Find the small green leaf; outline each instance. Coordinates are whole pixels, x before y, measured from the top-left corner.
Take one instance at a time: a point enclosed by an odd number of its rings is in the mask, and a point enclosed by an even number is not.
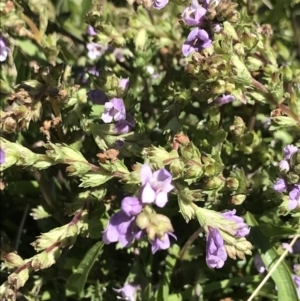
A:
[[[102,250],[103,245],[103,241],[99,241],[91,247],[85,255],[83,259],[78,266],[74,274],[71,275],[68,279],[66,285],[66,287],[68,290],[76,292],[78,294],[80,294],[83,289],[87,279],[90,271],[99,255],[101,250]]]
[[[278,259],[278,255],[276,251],[261,230],[261,225],[257,222],[255,218],[251,213],[247,212],[245,219],[249,226],[251,226],[251,234],[253,241],[254,245],[257,247],[263,262],[269,271]],[[278,266],[271,276],[275,283],[277,288],[278,294],[278,300],[291,301],[298,300],[297,292],[293,281],[291,276],[291,272],[283,260]]]

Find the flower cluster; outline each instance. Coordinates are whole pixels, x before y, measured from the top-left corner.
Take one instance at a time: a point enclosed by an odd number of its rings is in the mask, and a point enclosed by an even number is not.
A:
[[[182,47],[182,53],[186,57],[194,52],[198,52],[211,46],[213,41],[211,40],[208,32],[205,28],[206,28],[206,15],[207,9],[204,7],[207,7],[209,3],[209,0],[204,1],[203,6],[198,3],[198,0],[192,0],[191,5],[184,10],[182,14],[183,19],[186,25],[193,27],[195,27],[189,34],[187,38]]]
[[[114,134],[125,134],[129,132],[135,125],[135,120],[128,114],[126,114],[126,109],[122,98],[113,98],[109,100],[107,96],[103,91],[99,90],[92,90],[87,93],[88,98],[95,104],[100,105],[104,105],[104,111],[101,116],[101,118],[104,123],[108,123],[115,122],[113,129]],[[127,91],[129,87],[129,78],[120,78],[118,88],[123,94]]]
[[[275,191],[280,192],[288,192],[289,196],[288,202],[288,206],[289,210],[293,210],[298,207],[300,207],[300,183],[299,185],[300,176],[297,172],[300,166],[300,152],[297,146],[289,145],[284,148],[284,159],[279,163],[279,167],[282,177],[277,179],[273,187]]]
[[[146,234],[152,246],[152,253],[155,253],[157,250],[169,248],[170,244],[169,236],[176,237],[171,233],[174,231],[170,221],[166,216],[156,213],[150,204],[154,204],[159,207],[164,207],[168,200],[168,194],[173,188],[172,183],[171,185],[172,178],[171,174],[164,168],[158,170],[153,173],[149,165],[145,164],[141,167],[140,175],[142,186],[139,192],[139,197],[132,196],[124,198],[121,203],[121,210],[111,216],[107,227],[103,234],[103,240],[106,245],[113,242],[118,242],[124,247],[130,246],[135,239],[142,239]]]
[[[252,245],[243,238],[251,232],[249,226],[245,223],[243,218],[235,215],[236,211],[232,210],[221,214],[223,220],[218,224],[219,228],[212,227],[208,227],[206,238],[207,245],[206,246],[206,261],[207,265],[211,268],[222,268],[228,256],[234,259],[237,257],[244,258],[244,254],[248,254]],[[235,247],[232,243],[232,238],[236,239]]]

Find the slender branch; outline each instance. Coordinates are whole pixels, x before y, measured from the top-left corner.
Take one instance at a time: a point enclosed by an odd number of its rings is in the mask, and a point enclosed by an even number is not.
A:
[[[259,103],[255,103],[252,109],[251,116],[248,123],[248,130],[251,131],[253,130],[256,120],[257,113],[259,108]]]
[[[203,230],[203,229],[201,226],[199,229],[195,231],[192,235],[186,242],[182,249],[180,251],[179,256],[179,260],[183,260],[182,259],[186,251],[191,245],[198,237],[199,235]]]
[[[28,212],[30,208],[30,206],[31,205],[27,204],[24,210],[20,224],[18,230],[15,243],[15,248],[16,252],[18,249],[18,245],[19,247],[20,240],[24,226]]]
[[[266,276],[263,280],[255,290],[252,294],[247,300],[248,301],[252,301],[257,295],[260,290],[268,280],[271,276],[273,272],[277,269],[278,265],[282,262],[288,253],[290,248],[292,247],[300,236],[300,235],[296,235],[292,241],[291,242],[289,246],[283,253],[278,260],[270,270]]]

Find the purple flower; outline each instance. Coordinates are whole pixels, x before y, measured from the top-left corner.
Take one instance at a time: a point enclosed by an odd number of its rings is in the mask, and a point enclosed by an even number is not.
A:
[[[107,102],[109,101],[106,95],[103,91],[99,90],[92,90],[87,93],[88,98],[95,104],[103,105]]]
[[[293,274],[292,273],[292,278],[295,284],[298,295],[299,299],[300,297],[300,276]]]
[[[134,301],[136,300],[135,296],[134,296],[136,292],[137,288],[138,287],[132,284],[126,283],[125,283],[123,287],[120,289],[114,289],[116,292],[121,293],[122,296],[125,300]]]
[[[118,98],[114,98],[107,102],[105,104],[105,110],[101,117],[101,118],[105,123],[109,123],[113,121],[118,121],[126,119],[126,112],[123,100]]]
[[[5,153],[1,147],[0,149],[0,164],[3,164],[5,161]]]
[[[3,37],[0,36],[0,62],[4,62],[6,59],[8,55],[9,49],[6,45],[5,41],[4,41]]]
[[[126,197],[122,200],[121,204],[121,208],[124,213],[128,216],[130,217],[138,215],[142,210],[143,207],[141,202],[140,202],[138,198],[134,197]]]
[[[282,178],[278,179],[274,185],[273,184],[273,189],[278,192],[282,192],[286,190],[287,187],[285,182],[284,179],[280,179]]]
[[[169,0],[154,0],[153,4],[153,8],[158,9],[156,10],[161,10],[163,8],[168,4]]]
[[[135,216],[128,216],[124,211],[119,211],[111,216],[107,227],[103,233],[102,239],[105,244],[108,244],[119,241],[122,246],[125,247],[130,246],[133,241],[135,237],[139,236],[141,231],[136,227],[135,222]]]
[[[289,202],[288,206],[290,210],[292,210],[299,206],[300,206],[300,185],[296,184],[293,189],[290,191],[289,196]]]
[[[262,274],[267,270],[262,260],[260,255],[258,254],[256,254],[254,258],[254,264],[257,270],[260,274]]]
[[[129,78],[121,78],[119,82],[119,87],[124,91],[126,91],[129,87],[129,83],[130,85],[129,80]]]
[[[88,53],[88,57],[92,60],[94,60],[99,57],[103,55],[106,50],[106,47],[97,43],[92,42],[87,44]]]
[[[293,145],[289,145],[285,147],[283,151],[284,151],[284,155],[285,159],[289,160],[291,158],[292,154],[293,154],[298,151],[298,147],[297,147]]]
[[[93,36],[97,35],[97,34],[94,29],[91,25],[88,25],[88,27],[87,31],[88,35]]]
[[[115,122],[114,129],[113,129],[116,134],[125,134],[129,132],[135,125],[135,120],[129,115],[128,114],[126,120],[121,120],[116,123]]]
[[[199,52],[203,49],[210,47],[212,43],[211,39],[210,39],[208,34],[205,30],[197,28],[194,28],[189,34],[186,41],[184,43],[182,47],[182,49],[183,55],[187,57],[189,55],[194,52]]]
[[[206,13],[206,9],[199,5],[198,0],[192,0],[192,1],[191,5],[184,10],[182,16],[185,22],[188,26],[198,26],[202,23]]]
[[[151,245],[152,245],[151,250],[153,254],[159,250],[165,250],[169,248],[170,246],[170,242],[169,235],[175,238],[176,240],[176,236],[174,234],[170,233],[165,233],[163,238],[161,239],[157,238],[157,237],[153,240],[150,241]]]
[[[250,229],[248,225],[244,222],[244,219],[240,217],[235,215],[236,214],[236,210],[231,210],[233,211],[228,211],[224,213],[222,213],[222,216],[230,221],[234,221],[236,224],[236,231],[235,236],[239,238],[246,236],[250,233]]]
[[[140,173],[142,185],[141,199],[143,203],[155,203],[159,207],[164,207],[168,200],[167,193],[171,191],[175,186],[171,185],[172,177],[170,173],[164,168],[158,170],[152,173],[150,166],[146,164],[144,164],[141,169]]]
[[[216,102],[218,106],[222,106],[223,105],[231,102],[235,100],[235,97],[232,95],[231,94],[227,95],[223,94],[222,96],[219,96],[215,98],[215,102]]]
[[[300,271],[300,264],[294,264],[293,266],[293,270],[296,274],[297,273]]]
[[[291,248],[289,243],[282,243],[282,247],[285,249],[289,249],[289,253],[294,254],[300,254],[300,240],[297,240]]]
[[[282,160],[279,164],[279,169],[282,171],[287,171],[285,172],[289,171],[290,167],[288,161],[286,160]]]
[[[224,245],[224,241],[218,229],[213,228],[209,227],[208,232],[206,236],[206,262],[209,268],[222,268],[227,258],[227,253]]]

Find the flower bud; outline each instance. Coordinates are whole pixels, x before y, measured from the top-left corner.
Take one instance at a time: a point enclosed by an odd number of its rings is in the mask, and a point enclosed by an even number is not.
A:
[[[188,160],[191,159],[197,158],[197,160],[200,156],[200,152],[198,148],[191,142],[185,146],[181,146],[180,150],[181,150],[182,157]]]
[[[246,195],[244,194],[240,194],[232,196],[231,201],[232,204],[236,205],[240,205],[245,201],[246,197]]]
[[[231,177],[227,177],[229,178],[226,178],[226,188],[227,188],[233,191],[237,190],[239,187],[239,180],[235,178]]]
[[[3,259],[7,262],[5,263],[10,265],[9,266],[13,267],[17,267],[17,268],[23,265],[24,264],[24,260],[18,255],[16,253],[10,252],[12,253],[5,254]]]
[[[3,131],[8,133],[12,133],[16,130],[17,124],[17,122],[11,117],[7,117],[4,122],[3,127]]]
[[[179,159],[174,159],[176,160],[172,160],[170,164],[170,171],[174,179],[178,178],[182,176],[185,164]]]
[[[150,221],[149,220],[148,214],[144,212],[141,212],[136,218],[136,224],[139,228],[143,230],[147,228],[149,224]]]
[[[206,189],[210,190],[214,190],[222,188],[225,184],[224,178],[221,176],[217,176],[213,178],[206,181],[204,184],[203,188]]]
[[[288,82],[288,83],[292,81],[293,79],[293,73],[289,66],[285,65],[283,66],[282,67],[282,72],[284,81]]]

